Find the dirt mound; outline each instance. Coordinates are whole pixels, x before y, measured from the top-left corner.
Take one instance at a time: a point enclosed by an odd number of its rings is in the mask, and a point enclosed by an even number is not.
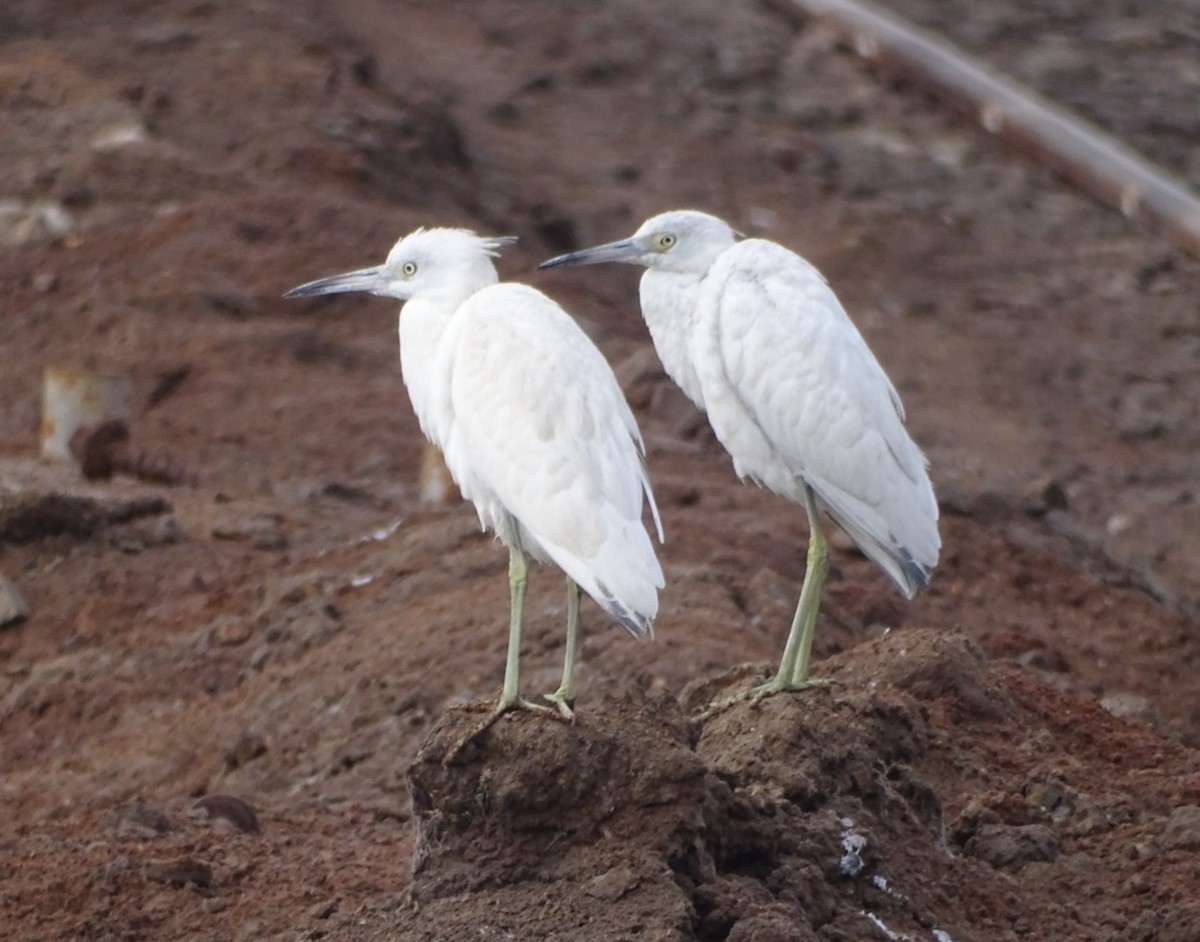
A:
[[[1095,924],[1108,924],[1115,938],[1185,938],[1196,908],[1186,899],[1192,872],[1185,853],[1197,838],[1194,799],[1196,757],[1139,728],[1085,708],[1089,723],[1101,729],[1123,774],[1158,792],[1161,800],[1135,813],[1130,795],[1110,790],[1092,734],[1078,732],[1080,703],[991,668],[981,649],[959,634],[906,630],[832,660],[829,687],[732,706],[706,721],[694,747],[674,699],[649,702],[637,693],[603,699],[575,728],[525,715],[502,721],[461,759],[443,765],[448,748],[479,720],[476,712],[455,710],[439,723],[409,773],[418,833],[412,891],[422,939],[456,937],[486,913],[493,931],[517,928],[545,939],[771,940],[887,938],[965,939],[1074,938]],[[1087,888],[1123,886],[1117,899]],[[1174,794],[1171,783],[1190,778],[1193,786]]]
[[[453,744],[480,721],[478,711],[453,710],[436,727],[408,774],[417,829],[412,892],[424,938],[450,938],[471,932],[481,911],[489,912],[489,925],[547,939],[644,937],[650,939],[686,939],[692,916],[688,900],[674,877],[680,861],[692,855],[704,832],[705,769],[687,739],[687,726],[674,699],[664,696],[653,702],[632,691],[622,697],[605,696],[574,726],[524,714],[503,720],[449,764],[442,765]]]

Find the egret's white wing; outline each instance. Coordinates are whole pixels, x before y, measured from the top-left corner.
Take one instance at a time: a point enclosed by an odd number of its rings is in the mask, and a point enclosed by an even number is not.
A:
[[[796,496],[794,476],[800,476],[861,547],[910,595],[936,562],[939,548],[936,505],[923,456],[904,428],[900,397],[818,270],[793,253],[765,240],[747,240],[724,252],[705,279],[694,355],[700,365],[706,406],[715,431],[733,457],[738,473],[754,477],[773,489]]]
[[[454,420],[445,447],[447,463],[467,498],[474,501],[485,524],[501,531],[501,514],[509,514],[543,551],[600,604],[634,633],[646,632],[657,610],[657,589],[663,586],[663,575],[642,521],[643,498],[649,501],[656,523],[658,516],[641,458],[641,439],[635,421],[605,358],[575,323],[553,300],[524,285],[500,284],[477,293],[457,310],[442,347],[450,358],[448,386]]]

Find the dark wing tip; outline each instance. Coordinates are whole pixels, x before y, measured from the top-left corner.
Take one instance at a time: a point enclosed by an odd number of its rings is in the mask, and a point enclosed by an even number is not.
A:
[[[599,597],[594,600],[614,619],[633,635],[638,638],[647,637],[653,637],[653,620],[632,610],[609,592],[602,583],[597,585]]]

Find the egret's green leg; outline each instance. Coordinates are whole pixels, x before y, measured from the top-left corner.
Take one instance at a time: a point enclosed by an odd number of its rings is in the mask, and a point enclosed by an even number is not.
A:
[[[810,542],[805,579],[802,588],[792,632],[800,625],[801,631],[790,679],[790,689],[799,689],[810,685],[809,672],[812,646],[823,587],[828,571],[828,545],[820,524],[819,514],[811,488],[805,486],[805,502],[810,524]]]
[[[811,681],[808,676],[812,645],[822,589],[828,570],[828,545],[820,524],[819,513],[812,490],[805,484],[804,497],[810,528],[810,536],[806,570],[798,603],[778,670],[771,681],[737,695],[713,703],[701,713],[701,717],[707,717],[745,699],[755,701],[779,692],[801,690],[821,682]]]
[[[555,707],[564,718],[570,720],[574,719],[573,704],[574,698],[573,675],[577,652],[577,641],[580,601],[580,590],[577,584],[567,576],[567,634],[562,679],[559,688],[552,694],[544,695]]]
[[[509,573],[510,593],[510,628],[504,681],[500,700],[496,708],[495,717],[500,715],[513,707],[519,699],[519,663],[521,636],[521,624],[527,581],[527,564],[522,551],[515,547],[510,549]]]
[[[812,645],[821,593],[828,569],[828,545],[822,530],[818,511],[812,489],[805,484],[804,491],[805,504],[810,528],[810,536],[805,575],[798,603],[778,670],[774,678],[766,684],[755,689],[751,694],[755,699],[781,691],[802,689],[809,685],[808,674]]]
[[[503,687],[499,701],[486,718],[457,741],[443,759],[443,764],[449,764],[470,741],[489,728],[504,714],[515,709],[525,709],[557,716],[561,714],[551,708],[519,698],[519,663],[521,636],[521,623],[527,579],[527,564],[523,553],[519,548],[511,547],[510,552],[509,572],[510,594],[510,629]]]

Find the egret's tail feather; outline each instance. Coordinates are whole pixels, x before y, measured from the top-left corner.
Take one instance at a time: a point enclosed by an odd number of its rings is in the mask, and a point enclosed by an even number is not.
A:
[[[642,614],[632,610],[613,595],[609,591],[603,583],[597,582],[597,593],[592,597],[604,610],[608,614],[636,637],[653,637],[653,617]]]
[[[933,566],[918,562],[907,548],[895,545],[894,539],[889,546],[876,539],[864,530],[831,511],[831,516],[848,534],[866,556],[879,566],[907,599],[912,599],[920,588],[928,585]]]
[[[549,557],[588,595],[615,620],[636,637],[652,636],[652,625],[658,609],[658,590],[664,586],[663,574],[647,536],[638,523],[630,526],[635,538],[614,541],[602,554],[585,561],[575,554],[543,539],[541,545]],[[633,562],[640,557],[641,565]]]
[[[922,588],[928,585],[933,568],[920,563],[913,558],[911,553],[905,548],[901,547],[898,551],[898,563],[902,571],[912,585],[914,589]]]

